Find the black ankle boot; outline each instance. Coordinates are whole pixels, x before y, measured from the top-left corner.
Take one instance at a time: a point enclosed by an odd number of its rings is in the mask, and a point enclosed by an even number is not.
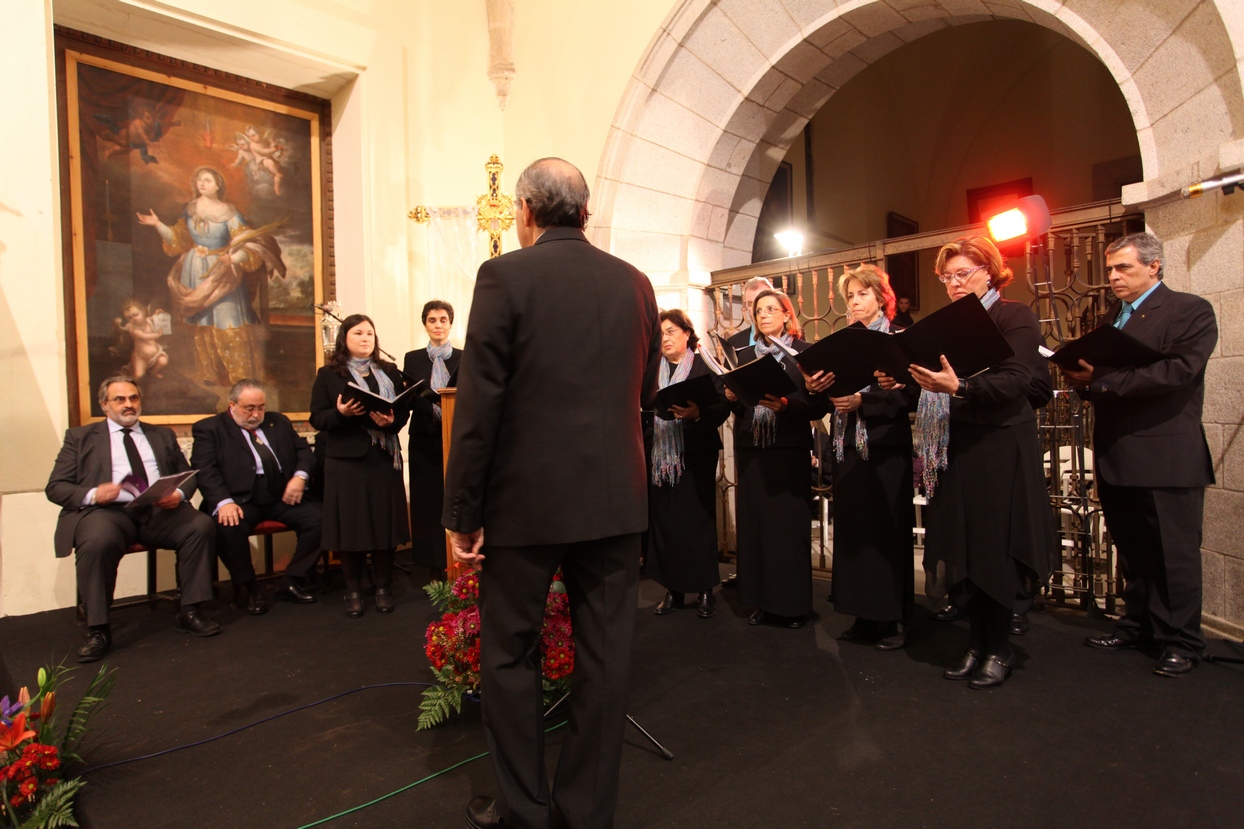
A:
[[[715,616],[715,604],[713,595],[711,591],[704,591],[699,594],[696,609],[697,617],[706,619]]]
[[[654,610],[654,615],[665,615],[683,607],[683,594],[668,591],[660,604]]]

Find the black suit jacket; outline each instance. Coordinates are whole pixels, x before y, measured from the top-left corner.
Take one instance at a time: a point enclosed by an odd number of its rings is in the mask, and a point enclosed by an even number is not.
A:
[[[489,545],[520,546],[567,543],[641,532],[647,527],[647,492],[640,410],[650,404],[656,390],[660,340],[657,304],[650,281],[633,266],[592,246],[581,231],[569,228],[546,229],[534,245],[485,262],[479,269],[459,377],[442,521],[447,529],[466,533],[484,527]]]
[[[191,427],[194,440],[190,465],[199,470],[196,479],[203,496],[201,510],[212,516],[220,502],[230,498],[238,504],[250,502],[256,478],[256,467],[248,438],[229,412],[224,412],[197,422]],[[280,413],[267,411],[260,427],[280,465],[285,483],[299,470],[311,476],[315,465],[313,453],[307,441],[297,434],[288,418]]]
[[[432,415],[431,407],[425,403],[417,402],[412,407],[408,432],[410,439],[426,442],[428,437],[434,437],[437,442],[441,441],[442,429],[440,422],[435,420]],[[403,371],[410,383],[421,380],[430,385],[433,365],[425,347],[405,353]],[[462,350],[453,348],[450,356],[444,361],[451,378],[457,368],[462,356]]]
[[[968,379],[968,391],[964,398],[952,397],[950,412],[953,420],[983,425],[1012,426],[1035,421],[1032,397],[1041,385],[1040,373],[1048,379],[1048,366],[1039,351],[1042,341],[1039,322],[1030,308],[1022,303],[1000,299],[987,311],[1014,352],[1013,356],[987,371]]]
[[[66,557],[72,552],[74,533],[77,524],[86,513],[101,507],[94,505],[82,507],[82,501],[91,489],[112,480],[112,455],[107,420],[68,429],[44,492],[48,499],[62,507],[53,539],[56,557]],[[178,444],[173,430],[163,426],[141,423],[142,430],[153,451],[162,476],[190,470],[190,466]],[[180,487],[184,501],[189,501],[197,488],[193,478]]]
[[[397,434],[404,427],[410,414],[409,409],[403,405],[394,406],[394,422],[382,429],[366,414],[358,416],[342,416],[336,406],[337,397],[344,392],[349,381],[328,366],[323,366],[317,373],[312,390],[310,408],[310,424],[321,433],[317,437],[317,449],[323,439],[325,457],[349,458],[363,457],[371,447],[371,438],[366,429],[372,428],[383,432]],[[396,369],[385,369],[398,394],[407,386]]]
[[[1211,303],[1193,294],[1173,291],[1160,283],[1128,320],[1123,331],[1167,356],[1145,367],[1094,370],[1091,386],[1080,394],[1094,403],[1094,448],[1097,473],[1109,483],[1121,486],[1162,487],[1201,487],[1215,482],[1213,467],[1202,424],[1205,367],[1218,339],[1216,320]],[[1118,313],[1107,313],[1105,324],[1112,324]]]

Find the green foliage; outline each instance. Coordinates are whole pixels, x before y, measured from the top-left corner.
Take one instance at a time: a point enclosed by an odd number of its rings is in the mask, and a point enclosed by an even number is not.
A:
[[[59,746],[63,760],[71,759],[81,761],[75,752],[86,732],[90,718],[102,708],[111,692],[115,682],[115,671],[108,671],[106,664],[99,671],[89,684],[83,697],[75,707]]]
[[[417,724],[417,730],[426,730],[447,720],[451,712],[460,714],[463,694],[465,690],[463,686],[452,684],[452,680],[441,675],[445,673],[453,673],[448,669],[435,672],[438,680],[443,683],[425,689],[420,706],[421,711]]]
[[[20,825],[19,829],[58,829],[58,827],[78,827],[73,811],[73,799],[78,790],[85,786],[85,781],[78,779],[60,782],[41,796],[35,808],[24,822]]]
[[[452,583],[445,581],[435,580],[423,586],[424,590],[438,610],[443,613],[449,611],[449,606],[456,598],[452,592]]]

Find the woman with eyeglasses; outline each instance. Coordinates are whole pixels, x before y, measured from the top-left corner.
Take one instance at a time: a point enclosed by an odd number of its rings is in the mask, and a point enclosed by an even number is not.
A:
[[[349,382],[391,401],[406,387],[397,366],[381,357],[373,321],[362,313],[347,316],[339,329],[333,354],[317,374],[311,392],[310,424],[319,431],[316,443],[324,442],[325,468],[322,547],[339,555],[346,584],[345,609],[348,616],[355,619],[363,614],[362,574],[367,556],[371,557],[376,609],[384,614],[394,611],[394,601],[391,586],[395,548],[410,540],[399,433],[410,415],[406,406],[397,403],[388,413],[367,412],[358,401],[343,399]]]
[[[873,643],[878,650],[899,650],[906,644],[907,627],[914,604],[912,438],[909,415],[915,408],[919,388],[884,389],[874,383],[852,394],[830,399],[834,409],[832,419],[834,527],[833,540],[833,601],[837,612],[857,617],[842,636],[849,641]],[[867,263],[844,273],[838,283],[838,292],[845,300],[851,321],[888,334],[897,302],[886,272]],[[834,381],[834,375],[818,373],[806,379],[809,391],[824,392]]]
[[[947,594],[970,615],[970,646],[961,659],[942,673],[947,680],[966,680],[972,689],[999,687],[1010,675],[1015,656],[1009,640],[1013,601],[1022,586],[1040,585],[1048,576],[1056,543],[1045,483],[1035,415],[1028,394],[1045,365],[1037,350],[1042,341],[1038,320],[1026,305],[1001,299],[1000,292],[1014,278],[997,248],[986,237],[963,237],[940,248],[935,268],[952,301],[973,294],[979,298],[1015,353],[993,368],[970,378],[959,377],[943,356],[940,370],[931,371],[914,364],[908,370],[922,390],[917,413],[917,435],[924,466],[923,478],[927,498],[925,551],[926,591],[935,601]]]
[[[730,413],[724,399],[715,405],[702,409],[694,402],[671,406],[671,419],[654,416],[650,435],[649,524],[645,574],[668,590],[654,612],[662,616],[684,607],[684,594],[695,594],[697,616],[710,619],[715,613],[713,588],[719,581],[716,511],[716,472],[722,444],[718,429]],[[662,357],[658,385],[662,388],[712,372],[695,351],[698,339],[691,322],[683,310],[675,309],[659,313]]]
[[[811,608],[811,526],[813,515],[811,486],[813,437],[810,422],[825,416],[829,403],[823,395],[806,393],[799,367],[779,343],[799,352],[807,348],[790,298],[778,290],[763,290],[754,299],[753,316],[759,333],[754,347],[737,352],[741,365],[759,359],[777,359],[798,390],[781,399],[771,395],[754,407],[743,406],[729,389],[724,390],[735,416],[734,441],[737,474],[736,511],[739,597],[743,604],[758,607],[748,620],[751,625],[772,624],[801,629],[807,623]]]

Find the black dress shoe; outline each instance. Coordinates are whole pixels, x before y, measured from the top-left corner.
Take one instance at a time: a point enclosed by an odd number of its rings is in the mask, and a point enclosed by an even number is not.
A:
[[[667,591],[663,599],[654,610],[654,615],[667,615],[684,606],[683,594]]]
[[[809,614],[801,614],[793,617],[787,617],[785,620],[786,627],[793,629],[800,629],[806,626],[809,620]]]
[[[877,637],[877,626],[874,621],[858,618],[839,636],[842,640],[853,642],[860,642],[871,641]]]
[[[967,617],[967,611],[952,602],[948,602],[947,604],[935,611],[934,616],[938,621],[951,622],[959,620]]]
[[[362,616],[364,611],[363,594],[360,592],[347,592],[344,598],[346,615],[352,618],[357,618]]]
[[[248,594],[246,610],[250,615],[262,615],[269,611],[269,604],[266,593],[260,585],[256,584],[251,584],[247,589]]]
[[[177,628],[187,633],[201,637],[210,637],[221,633],[221,628],[217,623],[209,619],[196,609],[179,612],[176,624]]]
[[[715,601],[711,591],[704,591],[699,594],[696,609],[697,617],[706,619],[715,616]]]
[[[1027,634],[1030,629],[1030,624],[1026,613],[1014,613],[1011,617],[1009,628],[1010,635],[1015,636],[1022,636]]]
[[[1121,650],[1138,648],[1140,644],[1138,638],[1127,636],[1121,636],[1114,632],[1087,637],[1083,643],[1092,648],[1111,650]]]
[[[502,829],[506,825],[502,820],[494,798],[479,796],[472,799],[467,805],[466,814],[468,825],[474,829]]]
[[[297,584],[290,583],[281,586],[276,589],[273,598],[289,602],[306,604],[313,603],[317,601],[316,597]]]
[[[875,645],[877,650],[884,651],[891,651],[901,649],[905,647],[907,635],[906,626],[901,623],[892,623]]]
[[[109,631],[96,629],[88,631],[86,640],[77,652],[77,661],[81,663],[93,662],[99,660],[109,652],[111,645],[111,637]]]
[[[737,572],[731,574],[721,581],[721,586],[727,588],[731,588],[737,585],[738,576]]]
[[[1157,675],[1173,678],[1183,676],[1191,672],[1199,659],[1194,655],[1186,655],[1168,647],[1163,653],[1154,672]]]
[[[944,670],[943,674],[943,678],[950,680],[966,680],[973,676],[977,669],[980,662],[981,656],[978,651],[968,650],[957,664]]]
[[[971,689],[986,689],[1001,686],[1010,675],[1011,670],[1008,664],[995,656],[989,656],[982,661],[970,680],[968,684]]]
[[[769,623],[771,616],[763,610],[756,610],[748,619],[748,624],[755,626]]]
[[[377,588],[375,594],[374,598],[377,611],[381,613],[392,613],[394,610],[394,599],[391,589],[387,588]]]

